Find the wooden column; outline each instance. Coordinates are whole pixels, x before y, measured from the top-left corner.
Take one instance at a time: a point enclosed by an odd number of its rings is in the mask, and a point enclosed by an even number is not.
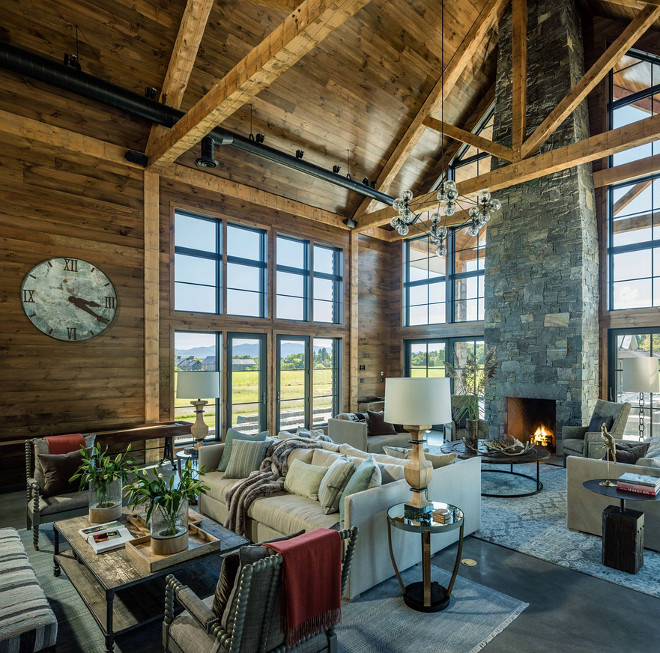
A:
[[[359,233],[354,229],[350,234],[350,313],[349,336],[349,400],[348,411],[357,411],[358,401],[359,369],[358,357],[359,349],[358,295],[359,296],[358,276],[359,264]]]
[[[144,176],[144,380],[145,422],[156,422],[159,418],[159,176],[145,171]],[[148,442],[144,445],[148,448],[146,462],[153,462],[159,459],[158,451],[150,448],[158,445],[158,440]]]

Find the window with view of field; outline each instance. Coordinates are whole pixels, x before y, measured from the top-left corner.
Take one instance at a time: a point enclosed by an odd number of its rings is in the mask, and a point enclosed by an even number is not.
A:
[[[201,332],[175,331],[174,336],[174,344],[175,358],[174,362],[175,384],[181,374],[192,374],[199,371],[220,371],[221,363],[221,334],[216,332]],[[201,397],[209,402],[204,411],[204,419],[209,429],[207,440],[219,439],[221,430],[220,409],[220,400],[216,398],[210,399]],[[174,419],[195,422],[195,417],[194,407],[190,404],[190,400],[177,398],[175,389]],[[177,442],[192,441],[191,436],[183,436],[176,438]]]
[[[230,369],[227,381],[227,425],[249,434],[254,434],[266,429],[266,385],[267,381],[266,334],[248,334],[230,333],[227,337],[227,353]]]

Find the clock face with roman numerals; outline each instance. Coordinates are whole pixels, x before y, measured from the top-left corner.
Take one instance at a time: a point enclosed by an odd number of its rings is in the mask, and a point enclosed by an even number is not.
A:
[[[26,314],[34,326],[44,333],[56,339],[72,342],[86,340],[98,335],[110,326],[116,314],[118,305],[116,291],[108,278],[99,268],[88,262],[77,258],[53,258],[41,262],[26,275],[21,288],[21,301]]]

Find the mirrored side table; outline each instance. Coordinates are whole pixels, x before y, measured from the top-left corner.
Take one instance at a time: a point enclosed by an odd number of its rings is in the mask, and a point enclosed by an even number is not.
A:
[[[462,510],[453,505],[434,501],[430,519],[416,520],[404,516],[405,503],[398,504],[390,508],[387,513],[389,550],[392,563],[406,604],[413,609],[424,612],[435,612],[443,610],[449,606],[451,594],[458,572],[462,551],[464,528],[464,516]],[[421,535],[422,555],[422,572],[423,580],[405,586],[397,567],[392,545],[392,527]],[[431,533],[444,533],[460,528],[457,556],[449,585],[445,587],[431,580]]]

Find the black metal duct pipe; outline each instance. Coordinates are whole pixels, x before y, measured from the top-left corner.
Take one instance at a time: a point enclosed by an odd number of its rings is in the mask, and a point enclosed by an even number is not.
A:
[[[185,114],[178,110],[52,60],[7,44],[0,41],[0,66],[17,73],[52,85],[127,112],[155,123],[171,128]],[[216,145],[228,145],[339,186],[389,205],[393,204],[394,198],[353,180],[264,145],[259,144],[240,135],[217,127],[210,133]]]

